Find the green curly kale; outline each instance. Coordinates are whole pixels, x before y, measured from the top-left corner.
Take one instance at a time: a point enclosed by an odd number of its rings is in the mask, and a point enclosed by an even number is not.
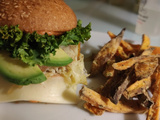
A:
[[[55,49],[59,48],[59,46],[64,45],[76,45],[80,42],[84,43],[84,41],[86,41],[91,37],[90,33],[91,29],[91,23],[89,23],[86,27],[82,27],[82,22],[79,20],[77,24],[77,27],[67,32],[60,36],[48,35],[47,33],[43,35],[40,35],[35,32],[31,33],[25,33],[20,30],[18,25],[8,27],[7,25],[3,26],[0,26],[0,50],[5,50],[11,53],[11,57],[18,58],[24,62],[32,66],[36,64],[41,65],[42,65],[49,59],[49,55],[51,52],[54,56],[55,54]]]

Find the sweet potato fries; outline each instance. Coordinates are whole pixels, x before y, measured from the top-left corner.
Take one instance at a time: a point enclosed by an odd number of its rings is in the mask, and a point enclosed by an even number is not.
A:
[[[79,93],[80,93],[80,98],[85,101],[84,108],[96,115],[102,115],[106,111],[110,112],[127,113],[147,113],[146,120],[158,120],[159,117],[160,101],[160,56],[157,51],[157,47],[150,46],[150,39],[145,33],[142,37],[142,45],[134,45],[123,40],[123,36],[126,29],[122,29],[122,30],[117,36],[111,32],[107,32],[111,39],[110,41],[103,46],[97,54],[93,61],[91,69],[91,75],[92,77],[98,74],[103,74],[106,79],[106,83],[100,87],[100,91],[95,91],[90,89],[85,86],[83,86]]]

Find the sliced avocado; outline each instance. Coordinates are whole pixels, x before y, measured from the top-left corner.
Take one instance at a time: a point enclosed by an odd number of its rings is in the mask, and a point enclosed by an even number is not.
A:
[[[65,66],[72,62],[73,60],[71,57],[60,48],[58,49],[56,49],[56,53],[53,57],[53,54],[50,54],[50,60],[49,60],[43,65],[48,66],[59,66],[57,67],[61,66]]]
[[[46,80],[46,78],[42,71],[40,69],[37,65],[33,66],[30,66],[26,64],[20,60],[13,58],[10,57],[8,52],[4,51],[0,51],[0,74],[6,78],[6,80],[7,80],[11,82],[19,85],[23,85],[34,84],[40,83]]]

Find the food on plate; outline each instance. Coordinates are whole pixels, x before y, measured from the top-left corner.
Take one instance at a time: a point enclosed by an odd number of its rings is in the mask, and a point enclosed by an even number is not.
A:
[[[89,102],[85,102],[87,103],[84,103],[84,108],[88,110],[92,113],[96,115],[102,115],[103,114],[105,110],[97,107],[96,106],[92,106]],[[85,100],[85,99],[84,98],[84,100]]]
[[[140,47],[140,50],[138,51],[142,52],[140,51],[144,52],[142,51],[150,48],[150,39],[147,35],[143,34],[142,39],[142,43]]]
[[[122,101],[119,101],[118,104],[115,104],[111,102],[109,98],[107,98],[96,92],[86,87],[82,87],[82,89],[80,91],[80,97],[83,101],[84,100],[92,106],[97,107],[99,109],[105,110],[109,112],[124,113],[143,113],[147,110],[145,108],[139,105],[137,100],[133,101],[126,100]]]
[[[144,56],[133,57],[126,60],[115,63],[112,64],[114,65],[112,65],[114,69],[119,70],[125,70],[129,68],[138,63],[141,63],[149,60],[152,59],[159,57],[159,55],[142,55]]]
[[[26,1],[18,0],[4,0],[0,2],[0,69],[0,102],[21,101],[29,101],[51,103],[76,103],[78,99],[76,94],[76,90],[77,84],[87,84],[86,78],[88,75],[84,67],[83,56],[80,52],[80,44],[86,42],[91,37],[90,33],[91,29],[91,25],[90,23],[85,27],[82,26],[82,21],[77,19],[75,14],[71,8],[62,0],[42,0],[38,1],[32,0],[24,0]]]
[[[97,54],[93,61],[91,69],[91,75],[101,74],[105,77],[106,81],[104,85],[99,86],[99,90],[93,90],[85,86],[83,86],[79,92],[81,99],[85,101],[84,108],[96,115],[102,115],[106,111],[110,112],[127,113],[147,113],[147,120],[159,120],[160,94],[160,66],[159,62],[160,58],[160,47],[150,46],[150,39],[146,34],[142,35],[142,41],[141,45],[135,45],[123,40],[124,29],[119,33],[121,34],[116,35],[111,32],[107,32],[111,39],[111,40],[102,47]],[[116,45],[110,45],[114,39],[116,41],[117,38],[118,42]],[[93,71],[96,69],[102,70],[95,74]],[[109,51],[110,50],[114,51],[114,53]],[[109,53],[110,56],[108,60]],[[108,47],[105,46],[110,46]],[[98,55],[98,60],[97,58]]]
[[[158,58],[152,58],[149,60],[144,61],[146,62],[139,62],[135,64],[135,74],[136,78],[140,80],[144,78],[146,78],[152,75],[157,67],[158,65]]]
[[[126,54],[121,46],[119,46],[116,53],[117,55],[118,56],[122,58],[122,59],[126,59],[130,57]]]
[[[117,50],[119,46],[121,40],[125,30],[124,28],[119,35],[115,38],[114,38],[103,46],[100,51],[96,56],[93,62],[91,71],[91,75],[93,76],[97,74],[98,72],[102,71],[102,68],[106,63],[108,61],[113,57]]]
[[[113,62],[108,64],[107,64],[104,71],[103,70],[103,75],[107,78],[109,78],[113,76],[115,71],[113,67],[112,68],[112,63],[114,63],[115,62],[114,58],[113,61],[111,60],[110,62]]]
[[[154,75],[155,73],[154,80],[155,78],[155,82],[152,86],[153,91],[152,89],[153,96],[152,99],[153,103],[154,102],[153,106],[149,108],[147,115],[147,120],[159,120],[159,116],[160,106],[159,108],[160,104],[160,67],[159,65],[155,72]]]
[[[134,97],[143,93],[143,91],[148,89],[151,85],[151,77],[146,77],[148,78],[145,78],[139,81],[137,81],[129,86],[128,89],[127,87],[123,93],[123,95],[124,95],[126,99],[130,99]]]

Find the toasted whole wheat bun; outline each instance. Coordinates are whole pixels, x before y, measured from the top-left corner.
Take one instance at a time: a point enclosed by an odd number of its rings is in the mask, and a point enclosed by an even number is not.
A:
[[[72,9],[62,0],[0,0],[0,26],[7,25],[11,26],[12,25],[19,25],[20,29],[23,31],[31,33],[35,31],[40,34],[48,33],[50,35],[59,35],[76,27],[77,23],[77,19]]]

